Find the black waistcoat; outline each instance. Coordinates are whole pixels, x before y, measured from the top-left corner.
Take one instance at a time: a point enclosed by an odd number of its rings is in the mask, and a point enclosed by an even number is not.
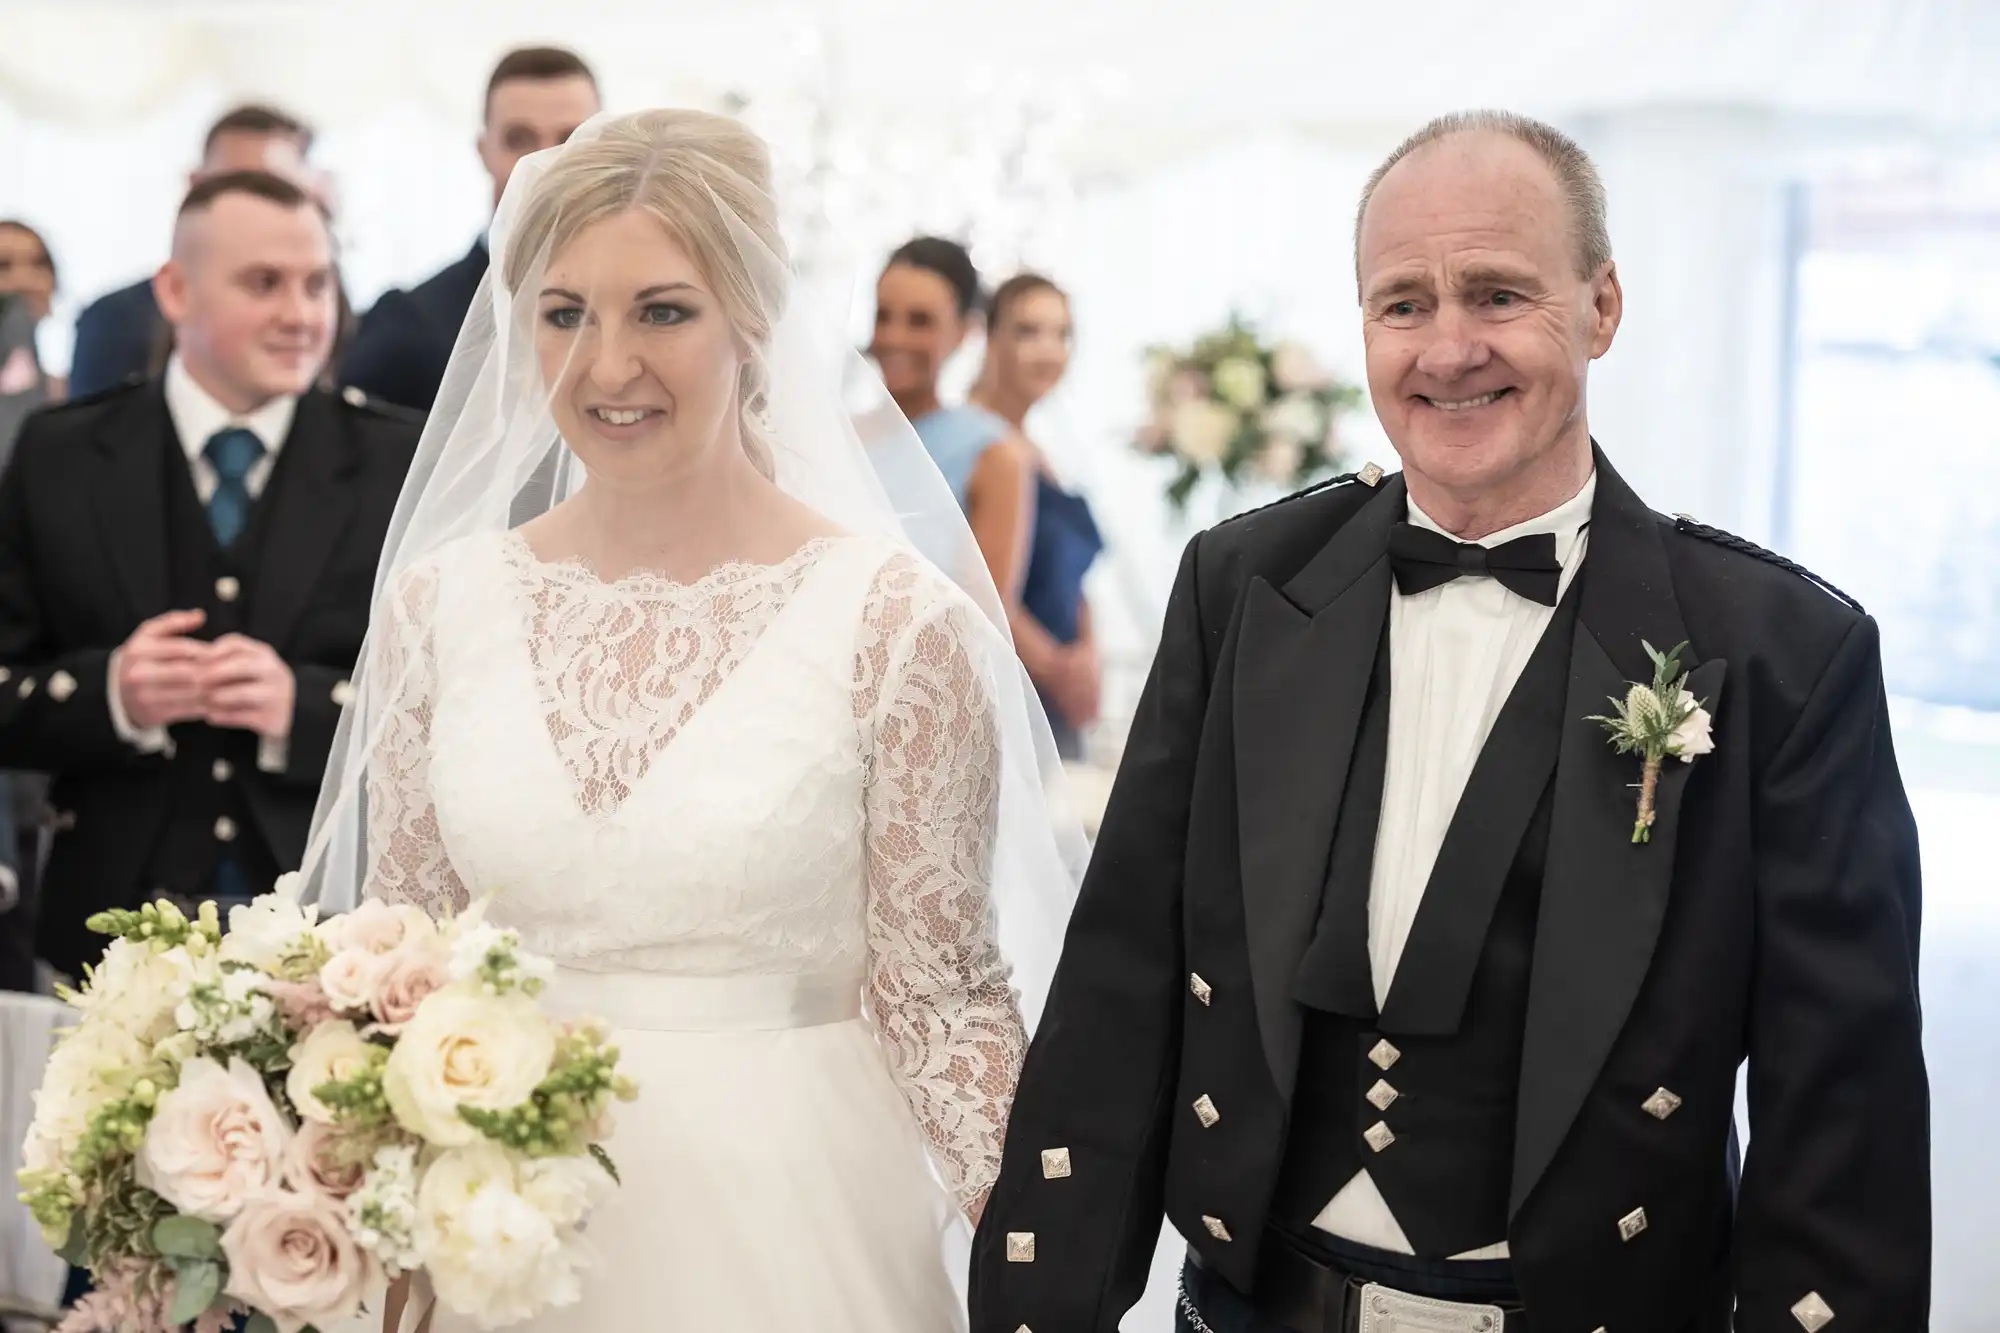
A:
[[[219,848],[228,845],[241,862],[255,891],[266,890],[279,872],[276,861],[243,796],[242,782],[255,771],[260,738],[246,731],[183,722],[170,728],[174,748],[168,814],[146,866],[148,889],[199,898],[208,892]],[[202,609],[208,618],[196,636],[211,641],[230,633],[248,633],[246,611],[254,602],[260,556],[285,470],[282,453],[238,540],[226,550],[217,543],[180,444],[168,431],[162,481],[167,511],[168,584],[172,607]]]
[[[1319,922],[1293,990],[1305,1010],[1302,1055],[1275,1219],[1301,1229],[1361,1170],[1367,1170],[1420,1258],[1441,1259],[1492,1245],[1507,1236],[1520,1064],[1555,771],[1563,725],[1578,588],[1574,581],[1499,715],[1459,800],[1386,999],[1378,1012],[1368,949],[1368,903],[1388,750],[1390,636],[1384,627],[1337,824]]]

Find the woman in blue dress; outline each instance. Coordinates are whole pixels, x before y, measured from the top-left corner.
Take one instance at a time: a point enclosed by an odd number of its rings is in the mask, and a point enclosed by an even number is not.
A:
[[[894,252],[878,283],[875,326],[870,351],[897,406],[907,418],[957,498],[1011,621],[1020,620],[1020,597],[1031,537],[1036,468],[1035,452],[1007,422],[977,405],[946,407],[940,400],[939,381],[945,364],[981,318],[980,276],[964,248],[953,241],[925,236]],[[954,553],[931,548],[923,532],[911,535],[947,573],[959,578],[966,572],[952,567]]]
[[[1009,279],[996,290],[989,305],[987,351],[982,371],[970,395],[971,403],[992,413],[1021,438],[1033,454],[1035,507],[1029,555],[1021,599],[1023,612],[1013,623],[1017,651],[1042,696],[1059,752],[1066,758],[1081,758],[1081,734],[1098,718],[1101,668],[1083,581],[1104,546],[1086,498],[1062,484],[1044,454],[1027,439],[1024,422],[1030,410],[1059,384],[1069,364],[1073,328],[1068,297],[1051,279],[1026,272]]]

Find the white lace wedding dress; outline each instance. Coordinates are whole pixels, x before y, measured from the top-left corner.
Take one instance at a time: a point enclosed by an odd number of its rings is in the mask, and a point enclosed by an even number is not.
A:
[[[1005,1118],[1025,1039],[990,925],[987,889],[1000,766],[989,694],[965,648],[978,614],[939,574],[882,542],[855,537],[814,541],[778,566],[727,565],[692,585],[641,575],[606,584],[581,565],[539,562],[519,534],[465,539],[402,577],[379,663],[407,681],[371,763],[368,818],[377,860],[368,893],[441,909],[495,892],[490,914],[560,964],[551,1003],[605,1017],[641,1090],[610,1143],[624,1183],[588,1224],[598,1263],[585,1277],[583,1301],[528,1324],[541,1331],[699,1330],[703,1333],[938,1333],[964,1324],[942,1240],[996,1175]]]

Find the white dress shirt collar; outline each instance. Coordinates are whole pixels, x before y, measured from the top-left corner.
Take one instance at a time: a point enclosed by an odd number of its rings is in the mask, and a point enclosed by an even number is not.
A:
[[[251,430],[265,446],[267,461],[275,458],[289,432],[297,404],[296,396],[279,397],[246,414],[232,413],[196,382],[177,354],[169,359],[164,378],[164,390],[169,416],[185,453],[191,461],[201,459],[208,440],[219,431],[235,426]]]

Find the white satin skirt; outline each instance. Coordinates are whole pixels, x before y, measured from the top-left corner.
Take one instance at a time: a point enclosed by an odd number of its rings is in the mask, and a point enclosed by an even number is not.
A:
[[[617,1333],[626,1329],[718,1333],[943,1333],[964,1328],[962,1287],[969,1228],[930,1166],[921,1132],[892,1077],[872,1026],[861,1014],[859,975],[710,978],[561,971],[546,995],[553,1011],[600,1016],[614,1027],[622,1070],[639,1084],[638,1100],[617,1106],[617,1127],[609,1145],[623,1183],[589,1219],[585,1238],[596,1254],[579,1304],[545,1313],[521,1327],[537,1333]],[[437,1310],[436,1333],[468,1333],[474,1326]]]

